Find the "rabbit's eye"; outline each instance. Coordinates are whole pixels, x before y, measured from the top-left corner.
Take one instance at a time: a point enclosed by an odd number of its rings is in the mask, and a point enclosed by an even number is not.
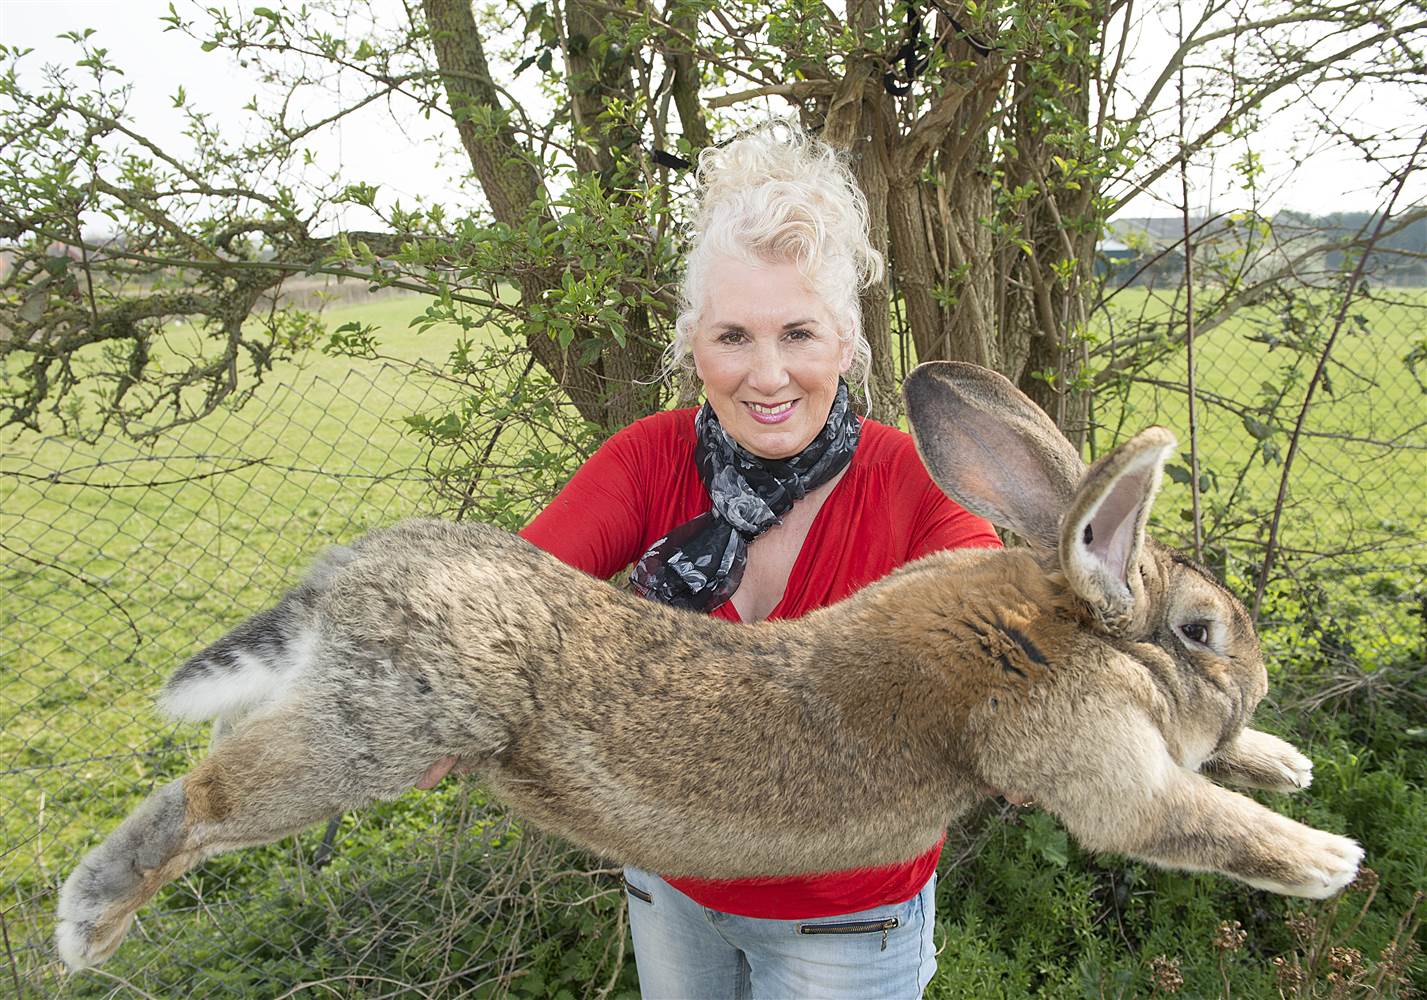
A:
[[[1186,639],[1197,644],[1208,645],[1209,630],[1207,625],[1202,622],[1190,622],[1180,626],[1180,630]]]

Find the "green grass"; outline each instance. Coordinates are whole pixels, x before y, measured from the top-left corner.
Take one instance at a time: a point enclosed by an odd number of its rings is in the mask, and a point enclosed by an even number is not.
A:
[[[1427,394],[1402,360],[1427,329],[1427,290],[1401,293],[1407,304],[1392,306],[1369,302],[1353,309],[1363,324],[1348,323],[1333,348],[1327,382],[1316,391],[1307,426],[1309,433],[1292,482],[1294,493],[1316,501],[1302,514],[1315,514],[1325,526],[1352,527],[1354,514],[1388,519],[1418,512],[1406,509],[1400,487],[1422,491],[1423,449],[1427,447]],[[1273,428],[1272,441],[1280,455],[1288,450],[1286,440],[1317,358],[1251,339],[1275,332],[1260,312],[1252,311],[1205,334],[1198,343],[1197,388],[1205,398],[1198,407],[1201,457],[1226,487],[1244,464],[1251,464],[1247,484],[1257,500],[1270,499],[1277,486],[1278,460],[1249,462],[1257,443],[1239,415],[1213,403],[1215,396],[1251,409],[1291,385],[1275,415],[1258,417]],[[1187,401],[1184,393],[1139,383],[1124,395],[1104,398],[1099,416],[1110,434],[1131,432],[1152,421],[1177,430],[1187,450],[1189,425]],[[1154,315],[1164,309],[1142,290],[1129,290],[1114,300],[1114,309],[1125,316]],[[1144,372],[1151,379],[1182,384],[1186,376],[1183,351]],[[1363,498],[1369,503],[1368,511],[1344,511],[1320,499],[1347,495]],[[1343,472],[1355,468],[1363,475],[1344,483]]]
[[[329,357],[314,349],[275,369],[242,407],[225,408],[145,449],[111,433],[92,443],[23,433],[8,441],[0,471],[0,536],[5,552],[0,595],[0,914],[17,963],[35,996],[107,994],[115,985],[101,973],[62,982],[49,950],[55,889],[76,859],[157,784],[187,771],[206,750],[206,732],[162,721],[152,703],[161,683],[177,664],[252,612],[269,605],[322,547],[405,516],[436,511],[427,466],[431,445],[405,423],[411,413],[450,410],[460,388],[412,372],[413,361],[445,362],[461,332],[446,324],[419,334],[408,327],[424,303],[397,297],[326,312],[329,330],[353,319],[378,327],[382,361]],[[400,962],[396,947],[427,974],[431,928],[464,927],[440,937],[447,954],[468,956],[462,988],[489,980],[503,944],[504,919],[482,920],[492,844],[482,832],[489,819],[478,794],[446,789],[346,818],[336,840],[337,855],[317,878],[310,868],[321,829],[282,844],[215,859],[159,896],[109,970],[156,997],[185,992],[270,996],[307,977],[348,976],[345,995],[366,995]],[[173,330],[165,349],[191,351],[189,330]],[[573,955],[561,927],[549,928],[548,946]],[[0,982],[10,984],[8,959],[0,965]],[[461,886],[441,876],[458,870]]]
[[[929,997],[1142,997],[1154,994],[1152,966],[1159,955],[1176,961],[1185,984],[1180,995],[1198,998],[1228,996],[1279,998],[1275,960],[1305,953],[1289,927],[1289,917],[1304,914],[1316,924],[1314,941],[1356,948],[1372,963],[1379,957],[1413,903],[1413,891],[1427,884],[1427,797],[1421,760],[1404,761],[1400,734],[1407,719],[1387,712],[1365,729],[1298,715],[1278,716],[1271,710],[1260,712],[1260,724],[1292,738],[1316,759],[1315,787],[1299,796],[1258,795],[1269,807],[1320,828],[1350,833],[1361,840],[1382,881],[1370,906],[1366,892],[1351,889],[1337,900],[1319,903],[1274,896],[1216,877],[1164,872],[1114,856],[1092,857],[1070,843],[1065,854],[1041,849],[1058,831],[1045,814],[995,815],[981,830],[988,840],[971,865],[943,875],[938,895],[943,951]],[[1224,922],[1238,922],[1248,936],[1241,951],[1221,952],[1213,940]],[[1312,995],[1328,996],[1325,961]],[[1347,997],[1373,996],[1360,985],[1332,995]]]
[[[23,435],[8,444],[0,468],[0,623],[0,914],[33,996],[127,995],[128,986],[99,974],[61,980],[45,949],[55,886],[81,852],[156,784],[185,771],[205,748],[200,730],[164,724],[151,707],[160,682],[179,661],[276,596],[321,546],[430,507],[422,470],[428,451],[402,420],[454,393],[395,365],[310,353],[278,370],[241,410],[218,412],[147,451],[112,436],[91,444]],[[298,982],[335,977],[329,989],[342,997],[375,995],[385,983],[430,983],[430,994],[487,993],[503,948],[530,947],[510,960],[530,971],[511,985],[520,996],[585,996],[609,977],[618,888],[610,879],[542,880],[544,868],[588,865],[532,843],[526,855],[508,848],[521,835],[493,822],[478,793],[446,788],[343,819],[335,860],[319,872],[311,866],[321,829],[272,847],[216,858],[160,895],[106,971],[153,995],[277,995]],[[934,997],[1147,996],[1154,956],[1178,957],[1189,996],[1218,995],[1226,975],[1235,996],[1276,997],[1271,959],[1294,949],[1283,918],[1302,907],[1214,878],[1168,874],[1079,852],[1043,815],[994,814],[953,835],[952,849],[973,835],[986,843],[972,863],[944,871],[939,893],[940,972],[929,993]],[[1362,662],[1383,667],[1420,655],[1402,596],[1423,585],[1423,452],[1391,452],[1333,439],[1310,441],[1299,464],[1285,536],[1294,581],[1321,578]],[[1307,797],[1266,799],[1278,810],[1363,838],[1384,885],[1350,942],[1375,957],[1427,874],[1427,798],[1420,724],[1387,696],[1343,703],[1338,712],[1261,712],[1270,727],[1300,742],[1318,763],[1319,782]],[[1317,428],[1383,437],[1423,419],[1427,396],[1399,375],[1420,314],[1400,309],[1345,338],[1333,396],[1314,413]],[[1201,415],[1200,451],[1217,484],[1206,496],[1222,564],[1242,588],[1280,467],[1262,463],[1240,418],[1211,408]],[[1286,353],[1247,341],[1243,321],[1217,330],[1201,343],[1201,388],[1236,398],[1255,397],[1258,383],[1282,378]],[[1268,651],[1281,664],[1275,694],[1285,698],[1326,641],[1299,589],[1274,590]],[[408,333],[416,300],[390,299],[328,312],[329,328],[354,318],[383,327],[383,350],[400,361],[442,360],[458,338],[454,328]],[[1139,385],[1101,438],[1162,422],[1188,438],[1182,395]],[[1383,541],[1359,560],[1310,560],[1298,550],[1347,536]],[[1251,934],[1246,950],[1222,957],[1210,940],[1223,919],[1239,920]],[[1188,489],[1169,483],[1157,509],[1162,533],[1180,525]],[[1346,936],[1356,895],[1336,911],[1310,906],[1327,930]],[[540,903],[536,927],[506,898],[512,886]],[[1169,381],[1178,376],[1168,362],[1150,374]],[[635,987],[628,965],[613,988]]]

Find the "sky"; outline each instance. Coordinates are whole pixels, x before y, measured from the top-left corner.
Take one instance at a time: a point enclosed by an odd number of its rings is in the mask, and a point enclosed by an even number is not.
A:
[[[90,26],[133,86],[130,108],[149,133],[167,142],[177,143],[183,121],[170,100],[181,85],[191,106],[207,110],[237,136],[243,133],[242,105],[264,89],[225,52],[203,53],[195,42],[178,32],[164,32],[158,18],[167,12],[168,0],[0,0],[0,42],[36,49],[24,63],[36,74],[42,63],[73,59],[71,45],[55,40],[60,32]],[[453,150],[453,140],[439,120],[409,115],[399,124],[379,104],[347,120],[311,145],[318,164],[329,171],[355,167],[363,180],[381,184],[385,198],[398,198],[408,205],[423,197],[458,208],[479,198],[473,182],[460,180],[460,156],[447,156],[444,167],[435,163],[437,149]],[[1344,210],[1371,210],[1383,203],[1382,170],[1365,169],[1355,155],[1301,140],[1301,116],[1270,113],[1252,146],[1266,163],[1264,188],[1272,193],[1264,207],[1270,210],[1293,209],[1315,213]],[[1240,152],[1231,150],[1192,171],[1191,207],[1196,213],[1242,207],[1246,197],[1234,186],[1228,165]],[[1373,125],[1401,122],[1403,115],[1423,115],[1404,92],[1378,91],[1338,109],[1337,114]],[[1126,78],[1131,82],[1157,72],[1173,36],[1150,29],[1133,40]],[[1119,215],[1176,215],[1180,189],[1177,174],[1169,174],[1148,194],[1134,198]],[[535,69],[507,85],[534,97]],[[375,0],[397,18],[402,8],[397,0]],[[340,221],[349,226],[370,225],[373,220],[348,216]],[[786,105],[770,103],[771,111],[782,112]],[[1408,193],[1419,200],[1426,192],[1415,190]]]
[[[202,52],[197,42],[177,31],[166,31],[159,19],[168,12],[168,0],[0,0],[0,43],[35,49],[25,60],[35,74],[44,63],[73,62],[74,45],[56,38],[62,32],[87,28],[97,29],[92,41],[109,49],[109,59],[120,67],[133,89],[128,107],[147,133],[165,147],[182,148],[183,117],[171,100],[181,85],[189,106],[209,112],[233,135],[242,136],[247,116],[241,109],[251,98],[267,91],[225,51]],[[382,106],[372,106],[339,123],[311,143],[319,165],[330,172],[352,164],[365,182],[381,184],[383,191],[409,205],[422,196],[457,206],[473,197],[455,176],[446,176],[434,166],[436,148],[450,145],[441,122],[411,114],[399,125]],[[370,226],[372,219],[344,219],[355,227]],[[174,3],[185,17],[192,17],[183,0]],[[282,7],[281,0],[270,0],[269,6]]]

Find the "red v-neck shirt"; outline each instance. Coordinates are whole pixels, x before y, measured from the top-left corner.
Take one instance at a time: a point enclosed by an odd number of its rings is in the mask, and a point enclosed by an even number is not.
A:
[[[837,602],[907,562],[935,551],[960,547],[998,547],[1000,543],[990,524],[949,500],[931,481],[908,434],[864,419],[860,441],[847,470],[819,510],[791,570],[783,596],[767,617],[792,619]],[[712,508],[695,464],[694,408],[659,413],[638,421],[611,437],[579,470],[545,510],[519,534],[570,565],[599,578],[608,578],[631,564],[670,529]],[[716,881],[679,878],[669,882],[701,905],[742,916],[784,919],[827,917],[905,901],[916,895],[934,871],[941,848],[939,841],[915,859],[879,868],[754,880]],[[716,618],[741,620],[731,600],[710,613]]]

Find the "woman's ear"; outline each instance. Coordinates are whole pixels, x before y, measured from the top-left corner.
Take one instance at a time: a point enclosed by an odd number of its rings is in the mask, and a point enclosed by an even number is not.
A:
[[[840,365],[839,370],[841,374],[846,374],[851,368],[854,356],[854,342],[853,337],[849,336],[845,338],[839,338],[841,341]]]

